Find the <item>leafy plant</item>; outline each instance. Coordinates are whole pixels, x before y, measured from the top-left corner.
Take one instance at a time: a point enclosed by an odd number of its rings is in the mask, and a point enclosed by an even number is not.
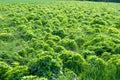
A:
[[[79,74],[83,72],[84,72],[86,66],[86,62],[82,56],[80,54],[68,51],[64,52],[63,51],[60,55],[61,60],[62,58],[63,64],[63,68],[67,68],[73,71],[77,74]]]
[[[91,79],[96,80],[103,80],[101,79],[105,80],[109,79],[107,77],[106,71],[107,73],[106,69],[106,65],[107,66],[104,60],[101,59],[95,56],[90,56],[87,58],[88,66],[88,67],[86,71],[85,72],[85,77],[84,75],[83,79],[87,79],[88,80],[90,77],[90,80],[93,80]]]
[[[21,80],[21,77],[25,76],[29,74],[28,69],[28,67],[26,66],[17,66],[13,68],[6,73],[6,77],[5,80]]]
[[[120,38],[120,7],[119,3],[101,3],[74,1],[64,1],[55,0],[57,1],[49,0],[0,0],[0,79],[5,80],[39,80],[43,79],[54,80],[94,80],[119,80],[120,71],[119,67],[120,67]],[[93,0],[96,1],[105,1],[103,0]]]
[[[59,75],[59,77],[55,80],[73,80],[77,79],[77,75],[72,71],[66,68],[63,70],[63,74]]]
[[[29,63],[29,68],[30,74],[39,76],[40,77],[46,77],[50,79],[55,78],[53,77],[57,77],[58,73],[59,75],[62,68],[62,64],[60,59],[55,59],[51,56],[50,55],[48,56],[41,57],[41,58],[36,60]]]
[[[31,76],[33,75],[29,76],[25,76],[21,78],[23,79],[20,80],[47,80],[47,78],[40,78],[36,76]]]
[[[10,41],[14,40],[14,35],[10,33],[0,33],[0,40],[6,41]]]
[[[75,51],[79,48],[78,47],[75,41],[73,40],[69,40],[66,39],[62,40],[60,44],[68,50]]]
[[[117,56],[118,55],[114,55],[111,57],[112,58],[108,60],[108,69],[111,69],[110,71],[108,70],[108,72],[109,74],[108,73],[110,80],[119,80],[120,76],[119,78],[120,72],[120,58],[119,60],[120,56],[119,55]],[[112,75],[111,76],[111,74],[112,74]]]
[[[6,77],[5,75],[7,71],[11,70],[11,68],[7,63],[0,61],[0,79],[4,80]]]

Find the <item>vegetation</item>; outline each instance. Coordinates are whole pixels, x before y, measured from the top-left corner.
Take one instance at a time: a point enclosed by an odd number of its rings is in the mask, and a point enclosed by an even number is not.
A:
[[[120,15],[120,4],[118,3],[91,2],[69,1],[60,1],[48,2],[42,1],[34,2],[26,3],[21,3],[15,2],[11,0],[11,4],[6,2],[10,0],[3,0],[5,1],[0,3],[0,80],[120,80]]]

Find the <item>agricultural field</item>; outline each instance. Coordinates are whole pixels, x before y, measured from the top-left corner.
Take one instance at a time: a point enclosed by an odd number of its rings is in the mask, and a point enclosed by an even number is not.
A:
[[[8,2],[0,2],[0,80],[120,80],[120,3],[114,3],[94,2],[90,2],[84,1],[86,2],[76,1],[49,1],[45,1],[33,2],[28,3],[18,2],[14,3],[14,1],[10,3]],[[6,1],[8,0],[3,0]]]

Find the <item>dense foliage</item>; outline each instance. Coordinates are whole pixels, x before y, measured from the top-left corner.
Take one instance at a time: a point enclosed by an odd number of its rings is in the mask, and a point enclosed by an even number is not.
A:
[[[52,2],[30,3],[15,4],[13,3],[1,3],[0,6],[0,80],[120,80],[120,4],[116,3],[109,3],[79,2],[75,1],[69,2],[61,1],[63,2]]]

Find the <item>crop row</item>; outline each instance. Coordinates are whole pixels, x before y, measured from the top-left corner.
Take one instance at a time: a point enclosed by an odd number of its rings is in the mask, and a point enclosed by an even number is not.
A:
[[[81,80],[119,80],[120,78],[120,20],[120,12],[119,5],[114,3],[104,3],[82,2],[66,2],[49,2],[17,4],[0,4],[0,79],[3,80],[61,80],[76,80],[74,79]]]

